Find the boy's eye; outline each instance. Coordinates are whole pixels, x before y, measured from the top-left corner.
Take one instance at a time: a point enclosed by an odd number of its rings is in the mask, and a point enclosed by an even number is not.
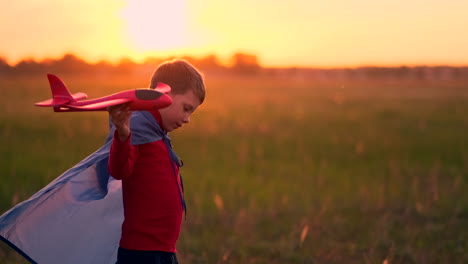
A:
[[[183,108],[184,112],[191,112],[193,108],[189,106],[185,105]]]

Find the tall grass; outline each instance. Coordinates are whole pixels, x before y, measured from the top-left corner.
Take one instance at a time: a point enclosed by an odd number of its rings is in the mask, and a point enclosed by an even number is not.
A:
[[[174,147],[185,163],[183,170],[188,208],[188,216],[178,243],[179,257],[182,263],[384,263],[464,263],[468,261],[468,195],[466,191],[468,186],[468,90],[465,83],[439,83],[317,82],[301,80],[258,77],[242,78],[207,76],[207,100],[195,114],[187,127],[172,134]],[[0,79],[2,102],[0,108],[1,172],[0,212],[23,200],[100,146],[107,132],[107,117],[105,113],[52,113],[50,109],[34,108],[33,103],[49,97],[47,79],[42,77],[29,79]],[[147,86],[147,77],[111,78],[65,76],[65,80],[72,91],[85,91],[93,97],[124,89]],[[0,262],[20,263],[6,246],[0,249]]]

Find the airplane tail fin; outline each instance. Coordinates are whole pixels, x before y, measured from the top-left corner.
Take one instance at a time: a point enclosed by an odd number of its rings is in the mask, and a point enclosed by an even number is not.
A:
[[[52,74],[47,74],[53,98],[48,100],[36,103],[35,105],[38,106],[51,107],[49,106],[58,107],[68,103],[87,98],[87,94],[81,93],[71,94],[61,79],[56,76]]]

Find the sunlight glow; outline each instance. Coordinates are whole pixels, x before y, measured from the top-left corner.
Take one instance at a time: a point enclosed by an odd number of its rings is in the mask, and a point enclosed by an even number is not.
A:
[[[155,0],[147,0],[133,1],[129,0],[123,11],[123,16],[127,24],[127,31],[131,47],[138,52],[142,52],[164,50],[176,48],[183,46],[187,44],[187,20],[186,22],[187,14],[185,0],[173,0],[169,1]]]
[[[57,58],[66,53],[73,53],[91,62],[103,60],[118,61],[123,57],[141,62],[147,57],[193,56],[197,57],[212,54],[228,60],[236,52],[256,54],[263,66],[274,66],[353,67],[361,65],[466,65],[468,61],[468,35],[465,31],[468,27],[468,0],[443,1],[427,0],[422,6],[420,1],[379,1],[365,0],[343,1],[293,0],[289,1],[249,0],[87,0],[22,0],[18,1],[4,1],[0,10],[0,57],[12,64],[23,58],[43,59],[49,57]]]

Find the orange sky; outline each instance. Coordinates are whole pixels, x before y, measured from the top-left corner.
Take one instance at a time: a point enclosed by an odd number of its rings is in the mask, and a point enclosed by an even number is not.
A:
[[[213,53],[225,60],[236,51],[258,54],[262,66],[317,66],[322,67],[376,65],[468,65],[468,15],[468,0],[415,0],[405,1],[383,0],[330,0],[326,1],[310,0],[290,0],[286,1],[264,0],[249,1],[245,0],[164,0],[17,0],[3,2],[0,11],[0,56],[13,64],[24,58],[42,59],[48,57],[59,58],[65,53],[72,52],[92,62],[104,59],[115,61],[122,57],[129,57],[138,61],[149,55],[157,56],[186,55],[202,56]]]

